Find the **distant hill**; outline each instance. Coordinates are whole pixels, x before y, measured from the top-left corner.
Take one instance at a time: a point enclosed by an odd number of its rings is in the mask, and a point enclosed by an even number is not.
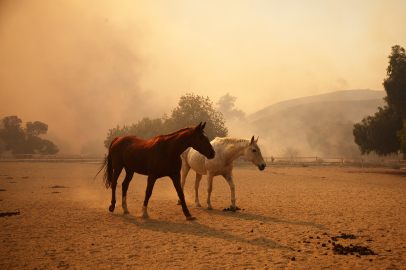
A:
[[[386,104],[382,98],[385,96],[384,91],[356,90],[355,93],[347,93],[351,91],[344,91],[328,94],[286,101],[268,107],[262,113],[267,115],[231,131],[239,136],[248,138],[254,135],[260,137],[259,143],[261,148],[266,156],[276,156],[287,155],[283,152],[288,147],[299,150],[300,156],[320,156],[359,157],[359,152],[358,147],[354,142],[354,138],[352,133],[354,123],[359,123],[366,115],[372,115],[379,110],[376,108],[385,106]],[[335,96],[339,101],[326,101],[323,99],[331,99]],[[356,100],[363,97],[368,97],[370,100]],[[311,100],[323,100],[316,102],[308,102]],[[350,98],[353,100],[339,100],[345,98]],[[372,100],[371,97],[379,97]]]
[[[346,90],[344,91],[339,91],[330,93],[311,96],[289,100],[283,101],[276,103],[254,113],[247,116],[249,122],[251,122],[285,109],[304,104],[314,103],[318,102],[335,101],[347,101],[366,100],[381,99],[386,96],[386,91],[362,90]]]

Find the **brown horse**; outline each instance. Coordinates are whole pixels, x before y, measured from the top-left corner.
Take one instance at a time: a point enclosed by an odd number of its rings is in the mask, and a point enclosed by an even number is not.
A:
[[[185,202],[184,195],[180,182],[181,177],[180,174],[182,163],[180,155],[190,146],[205,156],[209,159],[214,158],[215,153],[206,134],[204,132],[205,124],[201,123],[195,127],[189,127],[181,129],[173,133],[165,135],[160,135],[150,140],[146,141],[136,136],[126,136],[113,139],[110,145],[108,155],[103,162],[99,171],[96,175],[96,177],[105,166],[104,181],[107,188],[111,187],[112,191],[112,197],[111,204],[109,208],[110,212],[114,211],[116,202],[115,193],[118,178],[124,167],[126,175],[122,185],[122,205],[125,214],[129,213],[127,208],[126,195],[130,181],[132,180],[134,173],[148,175],[148,180],[144,203],[142,208],[143,212],[143,217],[148,218],[147,207],[156,180],[161,177],[170,176],[177,193],[187,220],[191,220],[195,219],[189,212]]]

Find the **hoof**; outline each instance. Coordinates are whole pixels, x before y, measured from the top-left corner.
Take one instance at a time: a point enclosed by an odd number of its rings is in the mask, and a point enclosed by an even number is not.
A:
[[[124,211],[125,216],[126,215],[131,213],[128,211]]]
[[[207,210],[208,209],[209,210],[213,210],[212,206],[208,206]]]
[[[237,207],[233,207],[231,206],[228,208],[223,209],[223,211],[229,211],[236,212],[237,210],[241,210],[241,208]]]
[[[115,207],[116,206],[110,205],[109,207],[109,211],[112,212],[114,211]]]
[[[185,218],[187,219],[185,220],[191,221],[196,219],[196,217],[190,216]]]
[[[179,201],[178,199],[177,205],[181,205],[180,199]]]
[[[201,204],[199,203],[196,204],[197,207],[201,207]]]
[[[142,215],[142,218],[146,219],[150,218],[149,215]]]

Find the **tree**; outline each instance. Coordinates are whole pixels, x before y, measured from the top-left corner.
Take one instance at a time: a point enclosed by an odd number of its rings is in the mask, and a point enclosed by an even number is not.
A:
[[[6,151],[6,146],[5,142],[1,139],[0,140],[0,154],[1,154]]]
[[[137,123],[130,126],[123,125],[123,127],[117,126],[116,128],[110,129],[106,139],[104,142],[104,146],[108,149],[113,138],[129,135],[135,135],[145,140],[148,140],[162,134],[166,134],[174,132],[184,127],[195,126],[201,122],[206,122],[206,126],[205,131],[210,139],[227,136],[228,131],[221,113],[215,110],[212,103],[209,98],[192,94],[187,94],[181,97],[177,107],[172,111],[169,117],[166,114],[161,118],[152,119],[145,117]]]
[[[25,137],[25,131],[21,126],[22,120],[15,116],[10,116],[2,119],[2,124],[3,128],[0,131],[0,139],[4,140],[5,146],[5,150],[8,151],[12,150],[12,154],[20,154],[24,152],[23,150],[26,146]]]
[[[387,94],[386,100],[388,104],[388,106],[392,108],[394,112],[398,113],[402,118],[404,120],[406,120],[406,60],[405,49],[397,45],[392,47],[392,51],[388,58],[389,58],[389,65],[387,69],[387,76],[384,80],[383,85]]]
[[[37,137],[42,134],[46,134],[48,130],[48,125],[44,123],[37,121],[33,122],[35,123],[29,122],[27,122],[26,125],[26,135],[32,137]]]
[[[57,147],[53,142],[39,138],[38,136],[42,134],[46,134],[48,130],[48,126],[44,123],[37,121],[33,122],[27,122],[25,128],[21,127],[22,120],[15,116],[10,116],[2,119],[2,126],[0,129],[0,138],[5,146],[5,151],[11,151],[13,155],[22,154],[55,154],[59,151]]]
[[[223,114],[224,118],[228,121],[233,122],[237,120],[244,120],[245,118],[245,112],[237,108],[235,108],[235,102],[237,98],[238,97],[232,96],[228,93],[227,94],[221,97],[217,103],[218,107],[218,110]]]
[[[0,121],[0,154],[1,154],[6,151],[6,145],[4,141],[4,140],[1,139],[1,130],[4,128],[3,125],[2,121]]]
[[[355,124],[353,132],[355,143],[358,145],[362,155],[373,152],[380,156],[384,156],[393,154],[397,155],[399,151],[403,154],[403,158],[406,159],[406,60],[405,49],[398,45],[392,46],[392,51],[389,57],[389,65],[387,69],[387,76],[384,80],[383,85],[388,95],[384,98],[388,105],[383,108],[379,107],[377,113],[373,116],[366,117],[359,123]]]
[[[211,141],[216,137],[224,137],[228,135],[228,130],[225,126],[225,121],[221,112],[217,111],[208,97],[206,99],[205,97],[192,94],[186,94],[185,96],[181,96],[178,106],[171,112],[171,116],[167,119],[164,115],[166,130],[173,132],[179,129],[190,126],[194,126],[202,122],[206,122],[205,132]]]
[[[353,132],[356,144],[358,145],[362,155],[373,152],[380,156],[390,155],[398,152],[401,146],[399,139],[396,132],[402,128],[402,119],[398,116],[396,114],[392,108],[386,106],[383,108],[379,107],[375,115],[366,117],[359,123],[355,124]]]
[[[51,141],[50,140],[42,139],[42,143],[37,147],[39,148],[34,149],[34,151],[37,150],[37,153],[43,155],[53,155],[59,152],[59,150],[57,146]]]
[[[112,140],[116,137],[120,137],[128,135],[135,135],[145,140],[151,139],[161,134],[167,133],[165,132],[163,122],[165,120],[158,118],[152,120],[147,117],[145,117],[137,123],[130,126],[124,125],[121,129],[118,124],[116,128],[110,129],[107,138],[104,142],[104,146],[108,149]]]

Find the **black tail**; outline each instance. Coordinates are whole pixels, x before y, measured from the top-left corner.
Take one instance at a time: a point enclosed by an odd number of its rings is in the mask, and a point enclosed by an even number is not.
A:
[[[111,142],[109,148],[109,150],[108,154],[100,165],[99,170],[95,177],[96,178],[99,173],[105,168],[105,171],[103,177],[103,181],[107,189],[110,187],[112,180],[113,171],[111,153],[110,153],[113,143],[119,138],[114,138]]]

